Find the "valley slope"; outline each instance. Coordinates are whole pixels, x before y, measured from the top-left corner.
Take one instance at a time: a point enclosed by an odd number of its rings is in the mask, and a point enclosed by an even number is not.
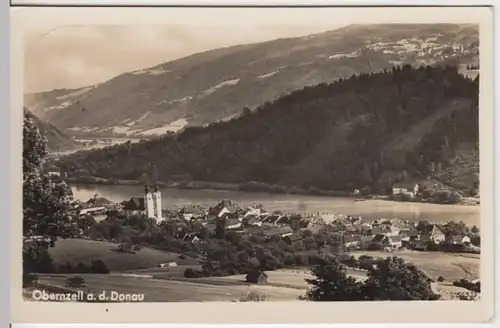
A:
[[[47,122],[42,121],[32,113],[26,109],[24,111],[24,115],[29,117],[33,119],[35,123],[38,128],[47,139],[47,146],[49,152],[59,152],[75,150],[78,146],[76,142],[72,138],[62,131],[51,124]]]
[[[62,158],[57,164],[72,176],[83,175],[120,179],[143,179],[146,175],[150,181],[169,181],[179,179],[226,182],[247,184],[251,181],[283,186],[311,189],[351,191],[355,188],[367,188],[374,192],[387,192],[395,181],[411,183],[428,179],[445,184],[467,195],[474,195],[477,191],[479,163],[478,153],[479,117],[478,107],[479,77],[473,80],[464,76],[451,66],[413,68],[409,64],[378,73],[358,75],[329,84],[325,83],[295,91],[272,102],[267,102],[253,111],[247,110],[232,120],[214,123],[204,127],[189,127],[180,133],[134,144],[126,144],[88,152],[79,152]]]
[[[431,24],[392,24],[388,25],[352,25],[336,30],[304,37],[283,39],[260,43],[234,46],[200,53],[149,68],[123,74],[103,83],[74,90],[59,90],[25,95],[25,104],[39,117],[76,136],[135,136],[146,137],[181,130],[187,126],[200,126],[235,117],[246,108],[253,109],[266,102],[272,101],[297,89],[321,83],[330,83],[340,78],[347,78],[355,74],[377,72],[402,63],[408,63],[416,66],[433,64],[445,61],[457,61],[463,64],[478,62],[478,27],[473,25]]]

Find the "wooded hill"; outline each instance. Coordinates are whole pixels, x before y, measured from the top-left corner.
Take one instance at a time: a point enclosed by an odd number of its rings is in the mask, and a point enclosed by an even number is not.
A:
[[[263,104],[254,111],[247,109],[237,118],[203,127],[191,127],[181,133],[135,144],[126,144],[88,152],[78,152],[62,159],[58,165],[71,172],[82,170],[93,176],[122,179],[140,179],[145,173],[157,181],[168,181],[181,175],[196,180],[241,183],[252,181],[285,186],[351,191],[355,188],[369,187],[374,192],[385,192],[394,182],[438,178],[443,182],[453,184],[453,179],[459,177],[467,182],[456,184],[467,194],[474,194],[478,181],[478,108],[479,78],[472,80],[462,75],[453,67],[426,67],[416,68],[406,65],[378,73],[357,75],[329,84],[321,84],[295,91],[274,101]]]
[[[77,148],[78,146],[74,140],[69,136],[51,124],[47,122],[42,121],[29,110],[24,108],[24,115],[32,118],[38,128],[47,138],[47,145],[49,152],[55,152],[72,150]]]
[[[331,83],[341,78],[347,78],[355,74],[378,72],[403,63],[419,66],[445,62],[462,64],[462,69],[466,70],[466,65],[477,65],[479,58],[479,26],[471,24],[354,24],[334,30],[302,37],[281,39],[251,44],[239,45],[198,53],[152,67],[122,74],[102,83],[78,89],[54,90],[46,92],[25,95],[25,103],[38,117],[53,124],[69,134],[85,138],[89,136],[112,137],[134,137],[145,138],[191,126],[200,126],[236,117],[246,107],[254,109],[267,101],[272,101],[295,90],[320,83]]]

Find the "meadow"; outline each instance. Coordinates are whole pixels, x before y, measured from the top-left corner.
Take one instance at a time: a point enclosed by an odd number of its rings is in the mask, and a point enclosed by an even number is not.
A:
[[[422,270],[435,280],[440,276],[444,277],[446,281],[450,282],[464,278],[471,280],[479,278],[480,274],[480,254],[451,253],[433,252],[424,252],[405,250],[388,253],[381,251],[373,251],[353,252],[352,255],[356,257],[364,255],[375,257],[381,257],[385,258],[389,256],[397,256],[408,262],[412,263]]]
[[[100,260],[106,264],[110,271],[123,271],[147,268],[157,267],[162,263],[175,262],[179,264],[195,264],[198,262],[193,259],[180,259],[178,253],[173,253],[152,249],[153,248],[144,247],[134,253],[136,254],[117,252],[118,244],[104,241],[97,241],[82,239],[75,239],[69,238],[58,240],[54,247],[50,248],[49,252],[56,266],[68,262],[73,265],[80,263],[89,264],[91,261]]]

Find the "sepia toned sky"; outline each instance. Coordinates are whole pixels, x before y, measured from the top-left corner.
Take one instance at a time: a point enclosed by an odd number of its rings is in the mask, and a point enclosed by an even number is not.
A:
[[[271,40],[286,37],[301,36],[337,28],[339,24],[332,24],[328,26],[258,26],[227,28],[214,26],[202,28],[190,28],[186,26],[108,26],[74,26],[58,27],[47,32],[27,33],[25,39],[25,92],[35,92],[61,88],[73,88],[95,84],[110,79],[121,73],[145,68],[202,51],[239,44]]]
[[[290,9],[276,8],[129,8],[39,8],[22,8],[17,22],[23,26],[24,46],[24,87],[26,93],[50,90],[57,88],[75,88],[103,82],[125,72],[149,67],[199,52],[232,45],[265,41],[279,38],[303,36],[334,29],[350,24],[369,23],[461,23],[478,22],[484,12],[470,8],[423,8],[294,8]]]

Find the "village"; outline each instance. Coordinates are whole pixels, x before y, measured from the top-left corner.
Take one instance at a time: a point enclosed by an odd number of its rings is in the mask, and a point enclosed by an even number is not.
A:
[[[301,243],[309,235],[327,232],[336,237],[349,251],[362,250],[383,250],[389,253],[403,248],[421,251],[436,251],[445,246],[447,251],[480,253],[479,240],[479,229],[475,226],[470,228],[461,223],[452,222],[445,225],[432,224],[426,221],[414,222],[400,220],[396,218],[379,218],[375,220],[365,220],[359,216],[351,216],[344,214],[318,213],[309,214],[299,213],[268,212],[257,203],[247,208],[241,207],[229,200],[223,200],[207,209],[194,205],[176,210],[162,209],[161,192],[158,188],[146,186],[144,197],[133,197],[118,204],[113,203],[107,199],[96,196],[85,203],[74,202],[74,213],[78,216],[92,215],[139,216],[155,219],[158,223],[177,222],[180,227],[175,234],[176,238],[194,243],[201,242],[200,230],[202,226],[211,236],[215,235],[218,227],[225,231],[241,235],[257,235],[268,239],[277,236],[290,244]],[[417,184],[412,191],[398,189],[394,192],[400,194],[418,193]]]

